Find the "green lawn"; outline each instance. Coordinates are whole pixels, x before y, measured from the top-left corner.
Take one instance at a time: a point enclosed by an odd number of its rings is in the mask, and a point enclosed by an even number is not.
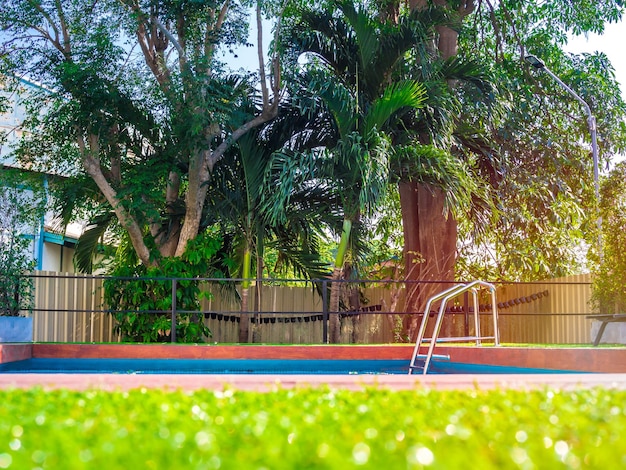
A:
[[[0,469],[50,468],[55,469],[258,469],[367,468],[391,470],[408,468],[459,469],[485,469],[626,468],[626,392],[596,389],[567,392],[547,389],[543,391],[389,391],[372,389],[362,392],[303,389],[258,393],[233,391],[171,392],[156,390],[139,390],[126,393],[55,391],[33,389],[26,391],[0,391]]]

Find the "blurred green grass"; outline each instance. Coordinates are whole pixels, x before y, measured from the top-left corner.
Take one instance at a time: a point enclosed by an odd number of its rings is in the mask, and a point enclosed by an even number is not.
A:
[[[626,468],[625,432],[626,428],[626,392],[599,388],[564,391],[553,389],[527,391],[507,390],[438,391],[434,390],[394,391],[373,388],[361,392],[308,388],[257,393],[230,390],[185,392],[141,389],[128,392],[45,390],[37,389],[0,391],[0,468],[105,469],[350,469],[354,468],[393,469],[467,469]]]

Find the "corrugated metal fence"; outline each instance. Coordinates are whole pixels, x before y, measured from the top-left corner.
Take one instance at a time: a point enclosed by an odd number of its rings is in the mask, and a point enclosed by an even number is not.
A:
[[[591,321],[585,317],[591,313],[589,302],[591,292],[589,274],[537,283],[516,283],[499,285],[497,295],[499,304],[500,332],[502,342],[525,343],[590,343]],[[48,272],[38,272],[35,277],[35,306],[33,313],[34,340],[41,342],[118,342],[121,338],[115,333],[113,317],[107,313],[103,300],[103,278],[85,275],[65,275]],[[260,343],[320,344],[323,340],[322,299],[312,287],[264,284],[261,297],[261,314],[251,314],[252,341]],[[378,344],[400,341],[398,334],[403,317],[401,309],[404,289],[401,284],[385,284],[380,282],[361,289],[361,302],[359,308],[341,314],[341,342]],[[207,284],[213,295],[211,299],[201,301],[206,323],[213,333],[212,341],[223,343],[237,342],[240,316],[240,306],[236,296],[212,285]],[[467,315],[458,310],[445,321],[442,336],[463,329]],[[489,308],[485,304],[483,315],[489,315]]]
[[[570,344],[590,342],[591,320],[585,317],[593,313],[590,306],[591,288],[591,279],[589,274],[566,277],[539,283],[505,285],[499,288],[497,294],[499,302],[511,304],[499,310],[499,320],[502,342],[539,343]]]
[[[34,277],[35,297],[35,304],[33,314],[33,333],[34,341],[43,342],[116,342],[120,339],[114,332],[114,320],[112,316],[103,312],[103,278],[86,275],[64,275],[52,272],[39,271]]]

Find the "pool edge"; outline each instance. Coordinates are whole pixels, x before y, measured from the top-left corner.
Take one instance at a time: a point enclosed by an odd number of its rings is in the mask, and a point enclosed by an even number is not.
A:
[[[0,364],[22,360],[30,359],[32,357],[33,343],[18,343],[14,344],[8,343],[0,343]]]
[[[26,345],[0,345],[0,363],[30,358],[162,358],[185,359],[409,359],[414,346],[401,344],[388,345],[205,345],[137,344],[68,344],[35,343]],[[602,373],[626,373],[626,348],[549,348],[440,346],[436,348],[438,354],[449,355],[452,362],[544,369],[548,369]]]
[[[304,376],[282,375],[168,375],[80,374],[6,374],[0,384],[0,389],[29,389],[37,386],[45,390],[63,389],[82,390],[124,391],[142,389],[159,389],[167,391],[226,390],[268,392],[285,389],[325,387],[331,389],[343,389],[361,391],[370,389],[407,390],[431,389],[436,390],[477,390],[500,389],[544,390],[548,387],[563,390],[574,390],[583,388],[600,387],[611,389],[626,389],[626,374],[528,374],[486,375],[466,374],[442,375],[383,375],[379,376],[357,375],[312,375]]]

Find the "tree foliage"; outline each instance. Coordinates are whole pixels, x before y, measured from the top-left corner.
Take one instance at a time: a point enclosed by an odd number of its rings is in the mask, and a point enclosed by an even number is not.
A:
[[[3,43],[2,70],[15,76],[27,75],[45,87],[30,100],[27,127],[35,131],[26,136],[17,154],[33,168],[71,175],[60,196],[68,219],[81,204],[91,211],[93,225],[80,242],[93,253],[106,233],[124,233],[138,260],[148,269],[184,255],[187,245],[200,233],[219,223],[231,261],[234,253],[263,252],[265,242],[284,249],[278,257],[292,260],[296,272],[324,273],[315,253],[313,230],[332,232],[340,242],[334,266],[341,268],[346,251],[357,262],[365,244],[353,234],[372,234],[389,182],[398,183],[402,214],[405,220],[405,277],[413,266],[411,256],[459,261],[456,276],[524,281],[568,274],[580,268],[580,249],[595,238],[595,206],[586,120],[580,105],[546,74],[536,74],[522,59],[528,52],[536,55],[589,103],[597,121],[602,164],[626,148],[625,106],[608,59],[603,54],[574,55],[563,52],[568,35],[602,31],[605,22],[622,18],[624,2],[529,2],[421,1],[343,1],[289,2],[275,51],[280,53],[289,88],[279,114],[277,67],[268,87],[263,66],[259,77],[226,75],[218,52],[246,41],[248,2],[173,2],[152,0],[33,2],[10,0],[0,6]],[[279,2],[262,2],[271,14],[283,16]],[[238,262],[230,265],[248,266],[240,272],[251,277],[252,264]],[[420,275],[444,276],[451,270],[434,270]]]
[[[601,186],[601,195],[600,214],[602,221],[601,248],[596,256],[593,274],[592,303],[597,312],[604,313],[626,313],[626,292],[623,288],[626,284],[626,162],[620,162],[609,174]]]
[[[239,2],[179,2],[128,0],[120,2],[105,0],[93,2],[75,0],[71,2],[3,2],[0,12],[0,25],[4,31],[4,71],[14,76],[26,75],[50,89],[45,99],[32,100],[32,111],[25,125],[33,131],[25,141],[19,153],[22,159],[46,171],[68,166],[91,179],[95,203],[113,212],[142,262],[148,266],[155,264],[155,250],[162,256],[181,256],[188,242],[200,232],[208,181],[213,168],[223,157],[228,148],[249,130],[273,118],[276,113],[279,78],[277,73],[269,89],[262,61],[258,109],[247,115],[249,97],[255,94],[247,77],[232,78],[224,75],[217,51],[242,42],[247,35],[246,5]]]
[[[540,3],[500,2],[491,8],[484,4],[477,10],[474,23],[463,28],[460,40],[460,54],[469,54],[492,65],[499,87],[497,115],[484,108],[469,107],[474,122],[483,122],[492,158],[497,158],[499,174],[491,176],[496,204],[489,231],[473,235],[471,226],[461,220],[462,260],[460,274],[492,279],[533,280],[562,276],[579,272],[585,268],[584,254],[586,245],[594,250],[596,211],[589,132],[585,110],[550,75],[533,70],[524,60],[525,55],[534,54],[589,104],[597,122],[601,167],[606,166],[614,154],[624,152],[626,107],[608,59],[602,53],[577,55],[563,51],[569,34],[602,33],[605,21],[618,21],[624,10],[622,2],[582,3],[575,8],[568,2]]]

